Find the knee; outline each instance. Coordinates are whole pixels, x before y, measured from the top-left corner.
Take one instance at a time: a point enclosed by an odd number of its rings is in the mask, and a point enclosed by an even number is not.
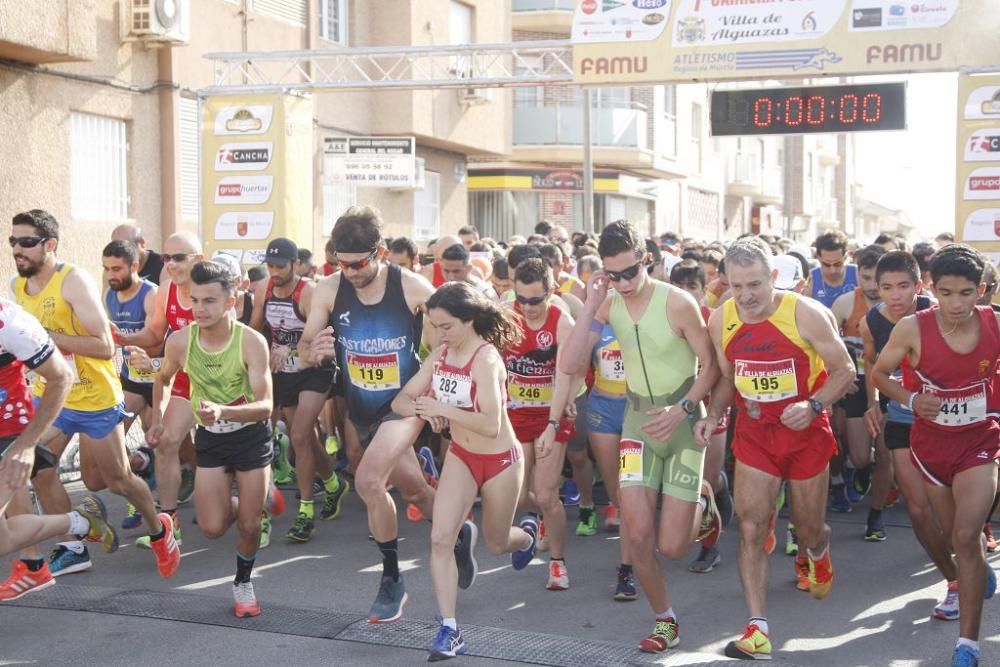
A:
[[[201,532],[207,539],[215,539],[220,537],[226,532],[226,528],[221,521],[214,519],[205,519],[199,516],[198,521],[198,525]]]
[[[761,544],[765,541],[767,532],[767,523],[747,518],[740,518],[739,523],[740,536],[742,541],[751,544]],[[799,531],[800,527],[796,523],[796,530]]]
[[[407,484],[405,488],[400,488],[401,497],[408,503],[417,504],[426,501],[433,492],[432,488],[422,479],[411,484]]]
[[[435,525],[432,529],[430,538],[432,551],[453,551],[457,537],[457,531],[452,530],[441,527]]]
[[[926,525],[933,521],[933,516],[929,505],[925,502],[916,502],[907,497],[906,504],[907,508],[912,524],[917,525]]]
[[[952,541],[956,554],[968,556],[978,556],[981,552],[981,539],[982,527],[956,526],[953,529]]]
[[[96,471],[85,471],[87,470],[81,472],[81,478],[85,486],[89,491],[96,492],[103,490],[106,488],[103,477]]]
[[[633,528],[630,523],[627,536],[627,540],[630,551],[635,557],[652,553],[653,549],[653,540],[651,526],[641,530]]]
[[[536,503],[544,513],[547,508],[550,512],[556,505],[561,505],[557,489],[549,487],[537,488],[534,490]]]
[[[658,540],[657,547],[658,551],[666,557],[672,560],[677,560],[683,557],[689,549],[691,543],[690,539],[683,539],[689,536],[682,536],[679,538],[673,538],[662,534]]]
[[[256,516],[252,517],[246,518],[240,518],[237,522],[238,530],[241,536],[253,536],[259,534],[260,528],[260,518]]]
[[[379,476],[374,474],[370,471],[362,468],[358,470],[355,479],[355,484],[357,492],[366,502],[374,498],[378,498],[386,493],[385,484]]]
[[[300,453],[307,451],[310,440],[313,433],[309,428],[300,426],[293,427],[289,435],[292,446],[298,456],[302,454]]]

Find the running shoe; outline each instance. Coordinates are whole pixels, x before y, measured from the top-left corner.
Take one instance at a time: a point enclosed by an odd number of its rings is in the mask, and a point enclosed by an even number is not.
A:
[[[474,552],[478,536],[478,530],[476,524],[470,521],[465,521],[459,532],[454,551],[458,570],[458,587],[463,590],[468,589],[474,582],[478,572],[478,566]]]
[[[50,571],[53,577],[84,571],[92,567],[92,562],[85,546],[82,553],[78,553],[68,548],[62,544],[57,544],[49,557],[49,565]]]
[[[679,643],[679,627],[673,617],[669,617],[665,619],[657,619],[652,633],[640,642],[640,650],[649,653],[660,653],[669,648],[676,647]]]
[[[728,526],[733,519],[735,513],[734,506],[734,502],[730,488],[728,478],[722,471],[723,485],[715,494],[715,499],[722,521],[723,527]]]
[[[315,529],[315,525],[314,520],[303,513],[298,514],[292,526],[287,533],[286,536],[289,540],[302,543],[308,542],[313,536]]]
[[[942,602],[935,606],[932,615],[935,618],[948,621],[956,620],[960,619],[959,585],[957,581],[948,582],[946,596]]]
[[[995,553],[998,549],[998,544],[996,538],[995,539],[989,520],[984,524],[983,533],[986,539],[986,549],[988,553]]]
[[[871,488],[873,466],[870,465],[856,471],[853,487],[859,498],[862,498],[868,494]]]
[[[141,525],[143,520],[141,515],[135,505],[128,502],[126,516],[122,519],[121,528],[124,530],[133,530],[139,528]]]
[[[824,556],[818,561],[814,560],[812,557],[808,557],[809,571],[809,591],[813,598],[818,599],[822,599],[827,596],[832,588],[834,577],[834,571],[830,554],[829,546]]]
[[[260,525],[259,549],[263,549],[268,547],[270,542],[271,526],[271,521],[268,512],[265,510],[261,512]]]
[[[151,540],[149,535],[143,535],[135,539],[134,545],[139,548],[150,549]],[[179,546],[183,544],[182,540],[179,520],[174,522],[173,532],[174,540]]]
[[[696,559],[689,564],[689,571],[696,573],[708,573],[721,563],[721,554],[715,546],[709,547],[702,546]]]
[[[767,533],[764,544],[764,552],[768,555],[772,554],[776,547],[777,542],[776,533],[777,509],[771,513],[769,520]]]
[[[259,616],[262,613],[260,607],[255,595],[252,583],[248,581],[243,583],[233,584],[234,610],[235,616],[239,618],[246,618]]]
[[[635,601],[638,597],[635,583],[634,572],[630,569],[626,572],[621,565],[617,569],[617,577],[616,590],[613,598],[617,601]]]
[[[702,496],[708,501],[702,517],[699,531],[697,541],[704,543],[714,544],[718,539],[722,531],[722,519],[715,502],[714,495],[711,493]]]
[[[978,667],[979,663],[979,653],[967,645],[961,645],[956,648],[952,658],[951,667]]]
[[[283,495],[276,485],[272,484],[268,495],[266,501],[265,507],[271,516],[279,516],[284,513],[286,505]]]
[[[597,534],[597,517],[594,507],[586,507],[580,506],[578,523],[576,529],[576,535],[581,537],[586,536],[593,536]]]
[[[856,480],[859,472],[853,468],[849,468],[845,466],[842,472],[842,477],[844,481],[844,493],[848,500],[852,505],[860,502],[863,497],[861,493],[860,495],[855,487]]]
[[[89,532],[85,535],[80,535],[81,538],[91,542],[100,542],[105,553],[114,553],[119,548],[119,540],[117,534],[107,521],[107,513],[105,505],[96,495],[86,495],[73,509],[90,522]]]
[[[790,521],[786,529],[785,554],[787,556],[794,556],[798,554],[799,548],[797,541],[797,537],[794,526]]]
[[[436,486],[436,482],[439,478],[439,471],[430,448],[424,446],[419,449],[417,454],[421,464],[422,469],[429,482],[432,486]]]
[[[534,558],[538,539],[537,538],[539,527],[537,520],[530,515],[526,515],[519,520],[519,527],[530,535],[532,539],[531,543],[528,547],[511,553],[512,568],[515,570],[523,570]]]
[[[547,552],[549,549],[549,543],[548,543],[544,520],[540,520],[538,523],[537,551],[542,552]]]
[[[334,435],[326,435],[324,442],[324,447],[326,452],[328,456],[333,456],[337,454],[340,448],[338,438]]]
[[[337,489],[332,492],[327,491],[325,497],[324,504],[320,514],[321,520],[334,520],[340,515],[341,503],[344,497],[349,491],[351,487],[349,482],[341,476],[338,475],[339,483]]]
[[[287,435],[279,431],[274,436],[272,468],[274,473],[274,484],[283,484],[293,483],[294,479],[291,474],[292,468],[287,459],[287,451],[289,447],[289,439]]]
[[[568,590],[569,586],[568,571],[563,561],[551,560],[550,562],[549,575],[546,588],[552,591],[561,591]]]
[[[835,512],[842,513],[848,513],[852,511],[851,504],[846,493],[846,489],[844,484],[836,484],[831,487],[830,494],[830,509]]]
[[[901,494],[896,486],[892,486],[888,492],[885,500],[884,509],[890,508],[895,506],[898,502]]]
[[[390,623],[399,619],[402,614],[402,610],[408,599],[402,575],[395,581],[390,577],[384,575],[381,579],[379,589],[374,603],[369,614],[369,623],[378,624]]]
[[[465,653],[465,644],[460,630],[451,628],[441,623],[439,631],[430,649],[428,658],[428,662],[433,662],[445,660],[456,656]]]
[[[563,484],[560,493],[564,506],[574,506],[579,505],[581,496],[574,480],[570,479],[566,479]]]
[[[56,583],[48,565],[43,562],[42,567],[36,571],[29,570],[27,563],[19,558],[13,562],[12,572],[9,578],[0,585],[0,601],[11,601],[16,600],[31,592],[40,591],[52,586]]]
[[[159,519],[165,531],[165,535],[162,539],[150,541],[150,546],[156,559],[158,572],[162,578],[170,578],[176,571],[180,563],[180,550],[177,542],[174,537],[174,527],[172,517],[166,513],[160,513]]]
[[[810,590],[809,579],[810,574],[809,569],[809,560],[807,556],[800,554],[794,559],[794,568],[796,576],[796,589],[807,592]]]
[[[611,504],[606,507],[604,514],[604,527],[607,532],[618,532],[620,529],[620,521],[618,508]]]
[[[874,542],[882,542],[886,541],[886,534],[881,513],[874,515],[870,511],[866,524],[866,532],[864,536],[865,541]]]
[[[407,519],[411,522],[417,523],[424,521],[425,517],[423,513],[418,506],[412,503],[408,503],[406,513]]]
[[[190,501],[193,495],[195,487],[195,471],[188,467],[181,467],[181,479],[177,497],[178,499],[178,504],[184,504]]]
[[[724,652],[727,657],[745,660],[770,660],[772,649],[768,636],[755,624],[747,625],[745,633],[740,639],[729,642],[726,647]]]

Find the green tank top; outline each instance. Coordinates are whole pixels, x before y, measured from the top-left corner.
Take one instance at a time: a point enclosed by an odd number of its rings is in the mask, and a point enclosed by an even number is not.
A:
[[[241,405],[254,400],[247,370],[243,360],[242,349],[243,338],[246,327],[242,324],[234,321],[233,331],[230,340],[224,349],[218,352],[210,353],[204,350],[199,341],[199,327],[196,322],[189,325],[189,336],[186,362],[183,369],[189,376],[191,385],[190,400],[193,412],[197,410],[202,400],[222,405]],[[224,420],[211,427],[206,427],[210,432],[221,433],[232,432],[249,424],[229,422]]]
[[[677,335],[669,325],[666,313],[667,303],[670,287],[665,283],[653,280],[654,289],[646,310],[638,323],[634,322],[627,309],[623,298],[617,293],[613,293],[609,316],[609,321],[620,344],[625,368],[626,385],[630,393],[649,398],[656,405],[673,403],[680,399],[693,382],[697,366],[697,357],[687,341]]]

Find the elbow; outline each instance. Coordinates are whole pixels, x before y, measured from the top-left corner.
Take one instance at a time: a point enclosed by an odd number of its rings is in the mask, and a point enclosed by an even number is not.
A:
[[[582,364],[576,360],[570,358],[569,355],[560,360],[558,370],[567,376],[571,376],[581,374],[583,371]]]

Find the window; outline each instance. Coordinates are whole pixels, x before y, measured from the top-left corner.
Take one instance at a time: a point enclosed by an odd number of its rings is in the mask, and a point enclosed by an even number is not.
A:
[[[414,240],[429,240],[440,236],[440,173],[425,171],[425,177],[424,188],[414,191],[414,219],[415,223]]]
[[[696,172],[699,173],[702,171],[702,157],[703,159],[702,140],[703,123],[702,112],[702,105],[698,103],[693,103],[691,111],[691,138],[693,158],[692,162]]]
[[[338,183],[334,184],[325,184],[322,191],[323,201],[322,217],[323,235],[329,236],[337,219],[349,208],[357,204],[356,185],[348,183]]]
[[[186,221],[198,222],[200,215],[199,149],[199,137],[200,129],[198,100],[182,97],[180,101],[179,128],[180,134],[181,210],[182,218]]]
[[[346,45],[347,41],[347,0],[318,0],[320,7],[320,37],[326,40]]]
[[[307,19],[307,0],[253,0],[252,5],[253,11],[290,23],[297,26],[305,27]]]
[[[665,85],[663,88],[663,113],[664,117],[663,122],[663,136],[661,146],[661,154],[675,157],[677,150],[677,128],[676,117],[677,113],[676,102],[676,87],[672,85]]]
[[[121,120],[88,114],[71,113],[71,216],[81,220],[125,220],[128,216],[127,162],[126,122]]]
[[[473,7],[456,0],[452,0],[450,4],[449,17],[449,23],[448,44],[455,45],[469,44],[473,43]]]

